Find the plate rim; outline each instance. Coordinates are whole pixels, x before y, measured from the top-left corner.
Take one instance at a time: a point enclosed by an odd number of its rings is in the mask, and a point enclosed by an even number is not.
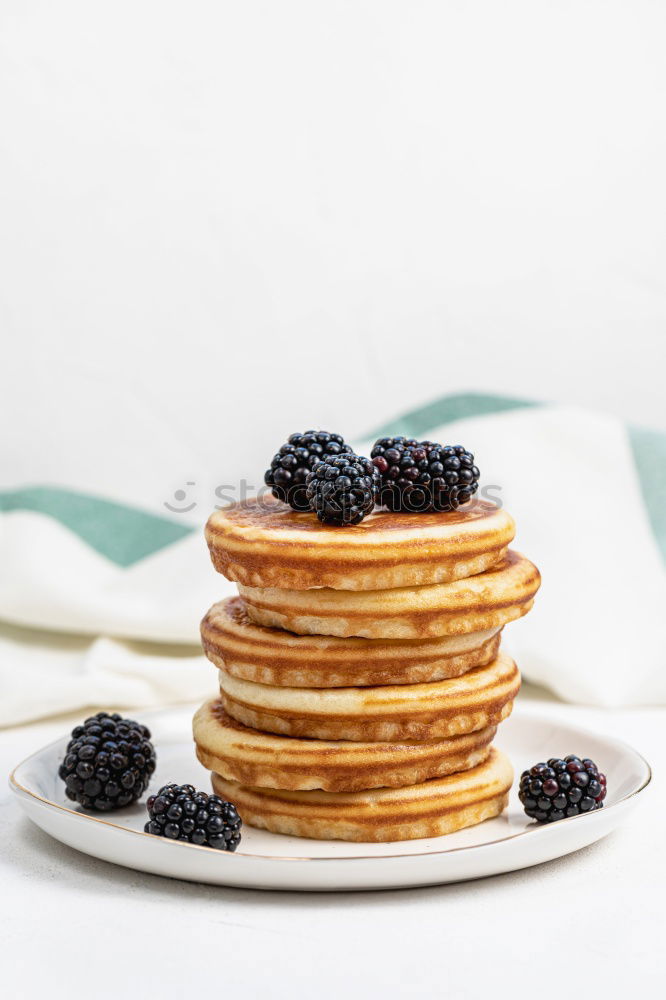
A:
[[[478,844],[427,851],[394,854],[334,856],[314,856],[256,854],[239,851],[231,853],[203,845],[189,844],[158,837],[114,822],[108,819],[71,808],[40,795],[21,784],[16,774],[34,759],[62,744],[71,735],[57,738],[34,751],[14,766],[7,779],[10,789],[20,801],[24,797],[35,802],[41,807],[51,808],[78,819],[88,820],[127,834],[159,840],[164,846],[193,848],[218,857],[239,857],[262,861],[293,862],[372,862],[419,858],[432,858],[440,856],[474,852],[487,849],[532,834],[544,835],[555,832],[573,821],[590,820],[594,817],[600,818],[611,810],[624,805],[647,789],[653,778],[652,767],[644,756],[630,744],[614,736],[607,736],[587,727],[574,724],[581,734],[607,740],[638,758],[645,770],[645,775],[640,785],[602,810],[594,810],[582,815],[566,817],[555,824],[535,824],[508,836]],[[519,705],[518,715],[549,724],[556,722],[565,726],[573,725],[545,714]],[[173,705],[153,710],[151,714],[157,717],[163,713],[177,711],[180,706]]]

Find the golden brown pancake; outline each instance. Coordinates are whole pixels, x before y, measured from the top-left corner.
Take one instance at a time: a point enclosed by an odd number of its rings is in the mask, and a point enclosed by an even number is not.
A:
[[[219,699],[204,704],[194,716],[193,731],[198,759],[208,769],[224,777],[247,785],[296,790],[354,791],[368,788],[406,786],[475,767],[486,759],[496,730],[491,727],[466,735],[421,742],[405,741],[401,743],[329,741],[293,738],[263,733],[238,724],[226,714]]]
[[[473,825],[500,814],[506,805],[513,777],[511,764],[504,754],[492,747],[487,760],[468,771],[400,788],[384,788],[353,792],[287,791],[244,785],[212,774],[214,792],[236,805],[244,823],[282,834],[319,839],[335,839],[363,842],[387,842],[440,836]]]
[[[298,634],[314,634],[344,637],[357,636],[369,638],[420,639],[475,632],[499,628],[529,612],[540,583],[540,573],[531,562],[515,551],[509,551],[507,558],[498,568],[453,582],[426,586],[372,591],[347,591],[328,588],[316,590],[288,590],[276,588],[256,588],[239,585],[240,593],[245,600],[249,617],[258,624],[283,628]]]
[[[427,682],[458,676],[475,667],[491,662],[498,653],[501,629],[422,640],[367,639],[293,634],[284,630],[257,625],[250,620],[242,597],[233,597],[213,605],[201,623],[201,636],[205,654],[216,666],[241,679],[279,686],[318,687],[370,686]]]
[[[487,666],[477,668],[460,677],[431,683],[377,687],[324,689],[275,687],[243,680],[220,671],[221,700],[226,711],[232,718],[254,729],[291,736],[327,740],[375,741],[422,740],[455,736],[496,725],[509,715],[520,686],[520,676],[514,661],[501,651],[497,658]]]
[[[442,513],[398,513],[377,509],[356,526],[338,527],[322,525],[313,513],[299,513],[268,495],[238,503],[212,513],[206,527],[206,537],[215,568],[230,580],[252,587],[277,587],[296,590],[324,587],[350,591],[373,590],[443,583],[480,573],[501,562],[516,531],[509,513],[486,501],[475,500],[457,511]]]

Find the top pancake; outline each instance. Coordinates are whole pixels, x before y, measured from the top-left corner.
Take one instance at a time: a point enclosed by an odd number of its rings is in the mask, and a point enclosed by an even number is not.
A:
[[[322,525],[312,513],[298,513],[269,495],[243,501],[212,513],[205,530],[214,567],[229,579],[247,586],[304,590],[322,587],[351,591],[376,590],[443,583],[479,574],[502,562],[516,529],[511,515],[493,504],[478,499],[453,512],[399,513],[377,509],[356,526],[338,527]]]

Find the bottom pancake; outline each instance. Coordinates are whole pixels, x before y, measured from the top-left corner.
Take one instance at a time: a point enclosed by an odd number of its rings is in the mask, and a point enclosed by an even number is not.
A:
[[[280,834],[326,840],[333,839],[361,842],[389,842],[440,836],[474,825],[500,814],[506,805],[513,778],[511,762],[493,746],[486,761],[471,770],[441,778],[436,778],[403,788],[385,788],[355,792],[287,791],[248,786],[211,774],[214,792],[235,804],[244,823]]]
[[[321,789],[332,792],[355,791],[369,788],[410,786],[429,779],[471,769],[487,759],[496,729],[492,726],[466,735],[423,742],[359,742],[301,739],[259,732],[234,721],[225,712],[219,700],[206,702],[197,712],[192,723],[197,755],[203,766],[225,778],[238,781],[245,785],[295,790]]]

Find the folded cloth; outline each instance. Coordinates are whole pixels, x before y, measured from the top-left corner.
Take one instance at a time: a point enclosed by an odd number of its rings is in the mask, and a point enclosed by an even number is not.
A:
[[[518,523],[513,547],[528,554],[542,572],[542,586],[532,613],[503,631],[503,646],[516,659],[526,679],[545,685],[566,701],[606,706],[666,703],[666,434],[628,429],[619,419],[572,406],[544,405],[484,396],[447,397],[376,431],[365,447],[382,434],[404,434],[451,444],[461,443],[473,451],[481,471],[481,488],[505,505]]]
[[[214,679],[199,644],[199,621],[211,603],[235,592],[235,587],[212,569],[201,530],[98,498],[51,488],[33,488],[0,495],[0,727],[70,711],[102,706],[142,708],[200,699],[214,694]]]
[[[484,493],[506,506],[517,521],[516,549],[526,551],[543,573],[543,585],[532,613],[505,631],[505,647],[518,661],[526,678],[546,685],[565,700],[607,706],[666,703],[666,435],[629,429],[615,418],[574,407],[468,394],[444,398],[396,419],[356,446],[367,455],[376,435],[400,434],[464,445],[476,454]],[[32,488],[0,493],[0,621],[7,623],[0,631],[0,726],[99,704],[142,707],[205,696],[212,681],[198,646],[198,621],[210,605],[236,589],[212,569],[198,528],[102,499],[58,489]]]
[[[97,638],[21,628],[0,623],[0,688],[3,694],[0,704],[0,726],[14,725],[40,718],[81,709],[120,707],[144,708],[181,702],[200,700],[216,693],[215,680],[209,664],[195,645],[180,646],[138,642],[102,637]]]

